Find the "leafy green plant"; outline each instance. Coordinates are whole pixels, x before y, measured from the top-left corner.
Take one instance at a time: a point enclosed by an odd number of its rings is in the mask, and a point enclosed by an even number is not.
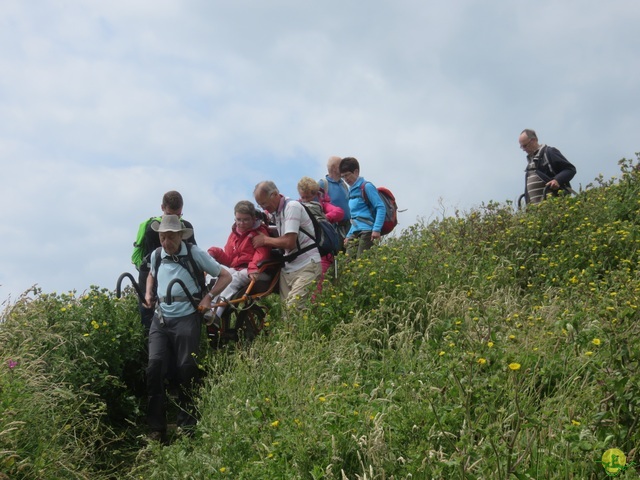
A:
[[[338,281],[326,281],[322,292],[302,311],[286,311],[275,296],[269,298],[268,333],[249,344],[207,353],[200,359],[205,377],[198,404],[200,421],[193,438],[177,437],[170,446],[148,445],[126,464],[76,460],[72,448],[59,459],[77,478],[90,472],[122,478],[353,479],[423,478],[506,479],[605,478],[600,461],[605,450],[615,447],[627,453],[627,462],[638,462],[640,375],[639,313],[640,179],[632,161],[622,160],[620,179],[598,180],[577,196],[554,198],[521,212],[494,202],[427,223],[418,222],[354,260],[340,255]],[[136,356],[140,353],[134,297],[117,300],[108,292],[99,290],[80,297],[38,295],[34,301],[14,306],[0,332],[9,346],[3,359],[25,365],[22,352],[31,351],[40,363],[26,364],[29,370],[43,369],[42,382],[70,390],[70,410],[60,409],[51,432],[76,408],[89,408],[97,428],[120,428],[119,418],[136,421],[136,408],[126,399],[142,400],[135,382],[127,380],[123,372],[142,371]],[[13,422],[41,413],[47,407],[33,400],[30,412],[21,403],[35,396],[35,389],[6,362],[0,370],[2,408],[17,412]],[[14,458],[4,465],[16,474],[18,462],[31,467],[45,455],[27,455],[29,440],[18,424],[0,422],[0,443]],[[27,340],[16,326],[27,321],[46,328],[51,337]],[[41,477],[56,476],[40,463]],[[631,467],[619,478],[637,478]],[[58,436],[62,445],[71,440]]]

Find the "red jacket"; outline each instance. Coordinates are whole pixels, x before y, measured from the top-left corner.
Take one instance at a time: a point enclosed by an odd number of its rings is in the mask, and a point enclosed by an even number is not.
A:
[[[224,249],[217,247],[210,247],[207,252],[217,261],[221,264],[237,270],[248,268],[248,273],[255,273],[258,269],[258,264],[262,261],[270,258],[270,247],[264,247],[254,248],[251,239],[259,234],[263,234],[269,236],[269,232],[266,226],[260,221],[256,221],[253,228],[242,233],[238,232],[235,223],[232,227],[232,231],[228,238],[227,242]]]

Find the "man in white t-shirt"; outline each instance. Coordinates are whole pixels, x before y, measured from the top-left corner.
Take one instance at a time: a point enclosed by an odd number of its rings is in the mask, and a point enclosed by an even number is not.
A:
[[[264,181],[255,186],[254,195],[256,203],[264,210],[274,215],[279,237],[271,237],[264,235],[257,235],[252,240],[255,248],[267,246],[284,250],[285,263],[281,271],[279,286],[281,298],[290,306],[302,306],[301,300],[306,297],[316,284],[321,273],[321,260],[315,241],[311,236],[314,232],[313,224],[309,216],[303,207],[298,201],[285,198],[272,181]]]

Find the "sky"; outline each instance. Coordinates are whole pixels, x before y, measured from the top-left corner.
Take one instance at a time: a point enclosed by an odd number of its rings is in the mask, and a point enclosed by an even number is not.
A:
[[[234,0],[150,0],[94,2],[83,0],[0,1],[0,199],[6,214],[0,225],[0,304],[8,304],[34,285],[46,293],[83,292],[93,285],[113,289],[120,273],[135,271],[129,260],[139,222],[159,214],[163,192],[176,189],[185,197],[184,217],[194,224],[199,246],[224,245],[233,221],[233,207],[238,200],[251,199],[255,184],[272,179],[285,195],[297,198],[296,183],[302,176],[323,177],[329,156],[357,157],[366,180],[393,190],[402,209],[398,229],[476,208],[491,201],[516,202],[524,187],[525,154],[518,148],[518,134],[525,128],[536,129],[540,142],[555,146],[578,168],[572,187],[585,189],[600,173],[607,179],[619,174],[618,160],[640,152],[640,33],[640,3],[636,0],[540,0],[534,3],[515,0],[402,0],[384,1]]]

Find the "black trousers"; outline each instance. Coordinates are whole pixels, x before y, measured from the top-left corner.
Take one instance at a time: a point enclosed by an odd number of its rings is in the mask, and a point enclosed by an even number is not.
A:
[[[147,416],[149,426],[151,431],[166,431],[167,425],[167,401],[165,387],[165,376],[170,367],[170,362],[175,362],[178,385],[178,403],[179,409],[176,421],[177,426],[188,427],[196,424],[193,395],[199,379],[199,372],[197,360],[199,353],[201,326],[201,317],[198,312],[182,317],[164,318],[162,324],[157,316],[153,317],[149,334],[149,360],[147,370],[148,411]]]

